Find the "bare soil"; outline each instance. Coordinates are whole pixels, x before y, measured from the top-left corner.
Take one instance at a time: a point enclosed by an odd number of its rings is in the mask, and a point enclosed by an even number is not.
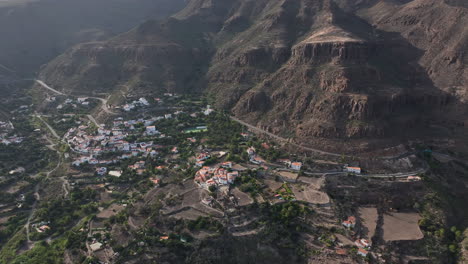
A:
[[[195,220],[199,217],[208,217],[209,215],[199,211],[192,208],[187,208],[187,210],[182,211],[172,215],[171,217],[178,219],[182,219]]]
[[[310,185],[317,190],[321,188],[325,181],[325,177],[304,177],[302,176],[298,178],[298,181],[301,182],[306,183]]]
[[[297,200],[304,201],[313,204],[327,204],[331,201],[330,200],[329,196],[325,193],[314,189],[312,186],[308,185],[292,185],[291,188]]]
[[[249,195],[241,191],[237,188],[233,188],[235,189],[231,190],[231,194],[233,194],[237,199],[239,207],[240,206],[244,206],[252,204],[254,201]]]
[[[294,173],[286,171],[282,171],[278,172],[279,175],[284,178],[292,181],[296,181],[298,178],[298,173]]]
[[[116,215],[125,208],[124,207],[124,206],[117,204],[113,204],[106,209],[105,209],[99,213],[97,215],[98,218],[102,218],[106,219]]]
[[[9,187],[5,192],[11,194],[13,194],[19,191],[23,188],[26,187],[29,183],[25,181],[20,181],[15,184]]]
[[[0,220],[0,225],[3,224],[7,223],[9,218],[11,218],[11,216],[7,216],[5,217],[1,217]]]
[[[384,229],[383,239],[386,241],[417,240],[421,239],[424,237],[419,227],[418,222],[421,218],[418,213],[393,213],[389,214],[384,214],[384,220],[383,231]]]
[[[377,226],[378,216],[377,208],[373,207],[360,207],[358,211],[362,222],[362,233],[361,231],[362,236],[367,238],[370,239],[375,235],[375,231]]]
[[[275,191],[279,189],[281,186],[282,188],[283,182],[281,182],[273,180],[264,180],[264,182],[267,186],[267,187],[273,191]]]

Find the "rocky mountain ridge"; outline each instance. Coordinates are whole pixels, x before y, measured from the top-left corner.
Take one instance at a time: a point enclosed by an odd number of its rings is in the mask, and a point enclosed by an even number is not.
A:
[[[466,111],[464,104],[466,99],[467,79],[465,50],[468,42],[466,27],[467,9],[455,1],[432,0],[428,1],[366,1],[256,0],[191,0],[185,9],[164,22],[150,21],[131,31],[104,43],[93,43],[75,47],[48,64],[41,73],[41,77],[54,86],[69,92],[86,89],[90,91],[114,91],[123,85],[133,91],[148,92],[164,91],[208,93],[217,107],[231,111],[234,115],[274,133],[301,140],[348,139],[403,137],[416,134],[438,120],[441,113],[457,116]],[[450,118],[444,117],[451,127]]]

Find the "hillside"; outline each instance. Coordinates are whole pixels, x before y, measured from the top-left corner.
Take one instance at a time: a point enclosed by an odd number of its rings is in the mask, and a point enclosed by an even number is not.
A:
[[[65,0],[37,0],[33,1],[23,0],[1,0],[0,5],[0,33],[2,40],[0,44],[0,74],[2,74],[1,64],[13,70],[16,74],[30,76],[39,69],[39,66],[46,63],[70,47],[78,43],[90,41],[104,40],[113,35],[124,32],[139,24],[146,19],[165,17],[182,8],[184,0],[159,0],[155,1],[143,0],[132,1],[126,0],[107,0],[99,1],[83,0],[79,1]]]
[[[208,93],[217,107],[229,110],[235,115],[251,123],[282,136],[313,143],[324,149],[335,149],[339,147],[337,139],[353,139],[354,147],[365,149],[371,147],[371,139],[386,139],[397,140],[425,136],[451,136],[445,132],[426,129],[435,125],[453,129],[464,122],[467,84],[466,59],[467,35],[467,10],[462,1],[422,0],[406,1],[334,1],[290,0],[258,1],[242,0],[191,0],[186,8],[164,22],[149,21],[135,29],[106,42],[78,45],[54,60],[43,69],[40,76],[53,86],[68,92],[98,92],[117,91],[123,86],[136,93],[167,91]]]

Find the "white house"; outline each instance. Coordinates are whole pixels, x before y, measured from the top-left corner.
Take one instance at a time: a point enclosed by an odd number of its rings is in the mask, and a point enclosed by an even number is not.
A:
[[[149,102],[144,98],[140,98],[139,101],[140,103],[146,106],[150,105],[149,104]]]
[[[292,162],[291,165],[291,169],[293,170],[300,171],[302,166],[302,163],[300,162]]]
[[[357,254],[363,257],[366,257],[368,255],[368,251],[361,248],[359,248]]]
[[[95,252],[101,249],[103,245],[103,244],[99,242],[96,242],[90,245],[90,249],[94,252]]]
[[[346,171],[352,173],[361,174],[361,168],[359,167],[346,167]]]
[[[109,174],[110,176],[117,177],[121,177],[122,173],[122,171],[117,171],[113,170],[115,171],[110,171]]]

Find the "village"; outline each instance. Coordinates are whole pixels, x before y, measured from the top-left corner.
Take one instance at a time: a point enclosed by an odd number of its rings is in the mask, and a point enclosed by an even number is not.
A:
[[[85,212],[82,220],[73,224],[89,237],[85,243],[89,254],[97,257],[104,262],[119,257],[110,242],[109,223],[126,214],[131,229],[136,231],[145,221],[143,216],[136,215],[128,216],[128,209],[138,205],[137,199],[157,200],[162,204],[160,214],[175,220],[194,221],[205,219],[220,221],[225,218],[231,219],[225,225],[229,233],[236,237],[252,236],[266,231],[265,227],[255,224],[255,219],[240,213],[256,205],[266,203],[279,206],[296,203],[315,211],[320,217],[333,214],[334,207],[333,202],[327,191],[327,182],[343,177],[359,180],[374,179],[380,182],[418,182],[422,178],[412,173],[368,173],[355,161],[345,163],[335,158],[330,160],[312,159],[283,151],[280,145],[270,139],[262,137],[237,124],[223,113],[217,112],[208,105],[181,98],[174,94],[165,94],[160,97],[148,99],[139,96],[107,110],[116,112],[100,123],[86,113],[80,117],[66,113],[58,113],[56,117],[42,117],[33,133],[52,132],[44,137],[51,150],[63,149],[61,162],[50,171],[52,181],[49,187],[66,199],[73,193],[85,191],[96,195],[97,199],[91,207],[98,211],[90,219]],[[349,214],[329,218],[327,229],[342,230],[336,235],[323,234],[310,237],[310,246],[346,258],[357,256],[367,260],[371,254],[374,259],[381,258],[381,253],[374,253],[371,240],[374,234],[362,233],[362,226],[366,226],[369,219]],[[35,240],[52,239],[58,230],[71,225],[74,221],[58,221],[32,213],[28,223],[28,240],[33,245]],[[27,208],[32,208],[30,185],[23,185],[28,187],[15,186],[16,203],[23,205],[28,195]],[[49,102],[54,105],[87,105],[88,99],[81,97],[73,100],[51,97]],[[66,130],[61,129],[59,141],[54,140],[52,130],[61,119],[73,117]],[[167,231],[159,234],[160,241],[174,239]],[[21,145],[21,137],[8,137],[6,141]],[[11,174],[25,175],[25,168],[17,167]],[[188,243],[187,236],[179,236],[181,243]],[[4,122],[1,126],[8,130],[10,125]],[[418,235],[407,239],[421,239]],[[57,168],[61,173],[54,177]],[[327,247],[317,246],[324,242]]]
[[[19,144],[23,142],[24,139],[25,138],[14,135],[9,135],[9,131],[10,133],[13,129],[14,128],[12,123],[10,122],[6,122],[0,121],[0,144],[8,145],[13,144]]]

